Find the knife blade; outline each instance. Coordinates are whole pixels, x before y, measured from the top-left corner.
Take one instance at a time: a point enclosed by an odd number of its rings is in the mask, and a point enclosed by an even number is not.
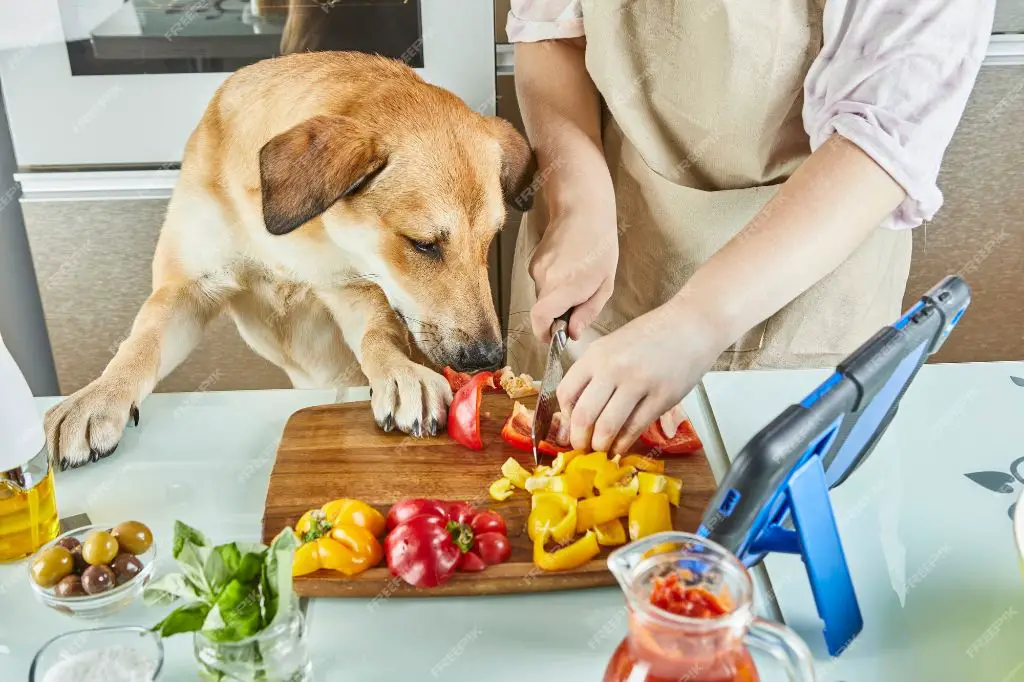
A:
[[[567,325],[574,308],[571,308],[554,320],[551,327],[551,335],[545,368],[531,431],[532,450],[535,466],[539,464],[539,443],[545,439],[550,428],[557,401],[556,390],[564,374],[564,367],[562,363],[562,357],[567,341]]]

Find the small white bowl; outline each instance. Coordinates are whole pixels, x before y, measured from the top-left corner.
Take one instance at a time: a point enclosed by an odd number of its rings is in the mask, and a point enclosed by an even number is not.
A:
[[[159,679],[164,660],[163,644],[159,635],[142,627],[130,626],[118,627],[114,626],[68,632],[53,638],[41,647],[32,661],[29,673],[29,682],[47,682],[48,675],[53,678],[51,671],[63,664],[65,660],[74,656],[85,655],[114,647],[134,650],[140,659],[148,664],[150,671],[145,677],[148,682]]]
[[[29,581],[34,593],[39,601],[49,607],[66,614],[86,619],[103,618],[124,608],[136,600],[152,576],[157,554],[155,541],[145,553],[135,556],[143,566],[139,573],[126,583],[99,594],[74,597],[61,597],[56,595],[54,588],[43,588],[32,579],[31,572],[34,561],[43,552],[56,545],[64,538],[71,537],[83,542],[90,533],[97,530],[109,530],[112,526],[97,524],[75,529],[59,536],[41,548],[28,563]]]

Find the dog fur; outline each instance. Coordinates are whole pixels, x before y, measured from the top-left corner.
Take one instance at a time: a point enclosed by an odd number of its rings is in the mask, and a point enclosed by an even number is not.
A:
[[[452,93],[423,81],[414,70],[397,61],[359,53],[315,51],[263,61],[233,73],[217,91],[186,145],[180,176],[167,210],[153,261],[153,291],[137,315],[132,330],[100,377],[51,409],[45,419],[49,450],[56,466],[66,469],[105,457],[115,449],[129,418],[138,419],[138,405],[196,346],[207,323],[223,311],[231,315],[244,339],[256,352],[282,368],[297,388],[331,388],[370,383],[372,411],[379,425],[418,436],[443,430],[452,391],[435,368],[447,365],[469,371],[498,365],[505,354],[487,275],[487,249],[506,218],[506,203],[528,210],[535,162],[526,140],[505,120],[475,113]]]

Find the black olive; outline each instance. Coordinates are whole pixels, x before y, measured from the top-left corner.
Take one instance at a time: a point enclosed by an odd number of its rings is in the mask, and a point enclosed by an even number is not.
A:
[[[92,595],[101,593],[111,589],[115,583],[115,577],[114,573],[109,566],[103,565],[91,565],[83,573],[81,577],[82,586],[86,593]]]
[[[132,554],[125,552],[118,555],[113,561],[110,566],[114,573],[115,577],[115,583],[119,586],[129,581],[137,575],[142,569],[142,563]]]

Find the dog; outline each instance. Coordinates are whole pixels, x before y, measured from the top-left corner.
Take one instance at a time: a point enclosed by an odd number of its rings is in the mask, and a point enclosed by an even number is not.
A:
[[[112,454],[129,419],[139,422],[138,406],[199,342],[205,325],[223,311],[230,314],[243,338],[255,352],[282,368],[296,388],[333,388],[352,384],[353,374],[371,386],[371,409],[379,427],[415,436],[434,435],[443,430],[452,393],[446,379],[435,370],[446,365],[467,373],[500,366],[506,354],[486,272],[489,244],[505,221],[507,205],[528,211],[536,162],[528,142],[505,120],[473,111],[453,93],[424,81],[415,71],[397,60],[355,52],[296,53],[256,63],[232,74],[216,92],[186,145],[178,181],[169,202],[153,260],[153,290],[137,315],[128,336],[99,377],[52,408],[44,419],[53,466],[66,470]]]

